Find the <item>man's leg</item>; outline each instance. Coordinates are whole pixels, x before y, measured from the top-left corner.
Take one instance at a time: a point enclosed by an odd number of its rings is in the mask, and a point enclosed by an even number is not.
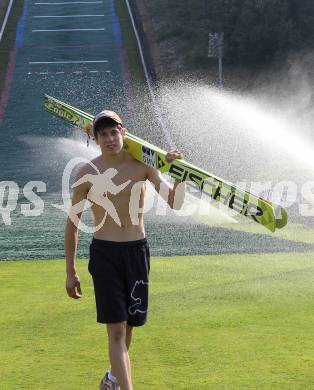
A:
[[[126,322],[119,323],[107,324],[108,339],[109,349],[109,355],[111,366],[112,374],[116,377],[119,384],[122,390],[133,390],[132,384],[130,368],[130,362],[126,342]],[[128,337],[130,341],[131,340],[130,333]]]
[[[129,352],[129,350],[132,338],[132,333],[133,327],[127,324],[126,327],[126,347]],[[131,371],[130,358],[128,361],[128,370],[130,378],[131,378]]]
[[[129,350],[132,338],[132,335],[133,327],[127,324],[126,327],[126,346],[127,350]],[[130,377],[131,377],[131,373],[130,358],[128,361],[128,372]],[[114,376],[112,368],[109,369],[111,370],[109,370],[113,376]]]
[[[132,338],[132,335],[133,327],[127,324],[126,327],[126,346],[128,350],[129,350]]]

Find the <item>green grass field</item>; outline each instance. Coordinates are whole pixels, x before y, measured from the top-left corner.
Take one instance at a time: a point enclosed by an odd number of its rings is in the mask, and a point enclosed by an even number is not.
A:
[[[130,352],[133,368],[135,390],[167,389],[314,389],[314,253],[272,254],[158,258],[152,259],[149,323],[135,331],[134,342]],[[78,262],[84,296],[80,301],[74,301],[67,297],[64,288],[64,262],[60,260],[0,262],[1,285],[0,322],[1,333],[0,366],[1,389],[77,389],[97,389],[99,379],[108,366],[107,349],[104,326],[96,323],[93,290],[85,259]]]

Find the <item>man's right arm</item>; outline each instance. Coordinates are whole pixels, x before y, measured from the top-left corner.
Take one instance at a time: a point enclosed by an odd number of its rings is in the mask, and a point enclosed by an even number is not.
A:
[[[69,297],[76,299],[80,298],[82,294],[81,290],[79,277],[77,273],[76,264],[76,259],[78,240],[78,226],[87,196],[88,190],[87,182],[75,187],[72,199],[72,206],[69,212],[69,216],[66,223],[65,236],[65,247],[66,269],[67,278],[66,279],[66,290]],[[84,175],[84,171],[82,169],[76,177],[76,181]]]

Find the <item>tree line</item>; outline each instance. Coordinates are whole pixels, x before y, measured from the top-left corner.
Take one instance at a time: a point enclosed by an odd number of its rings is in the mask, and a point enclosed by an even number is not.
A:
[[[290,52],[294,52],[312,48],[314,40],[314,0],[170,0],[146,0],[157,32],[157,37],[160,42],[167,39],[171,39],[175,42],[178,54],[184,56],[186,63],[202,63],[207,61],[208,39],[208,32],[224,32],[224,60],[231,64],[252,64],[267,63],[286,55]]]

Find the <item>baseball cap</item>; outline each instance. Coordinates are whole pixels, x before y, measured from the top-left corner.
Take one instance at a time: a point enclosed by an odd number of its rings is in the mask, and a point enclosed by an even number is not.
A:
[[[120,125],[122,125],[122,121],[118,114],[113,111],[108,110],[104,110],[100,112],[94,117],[93,124],[93,129],[95,129],[100,122],[101,121],[105,119],[108,119],[113,121]]]

